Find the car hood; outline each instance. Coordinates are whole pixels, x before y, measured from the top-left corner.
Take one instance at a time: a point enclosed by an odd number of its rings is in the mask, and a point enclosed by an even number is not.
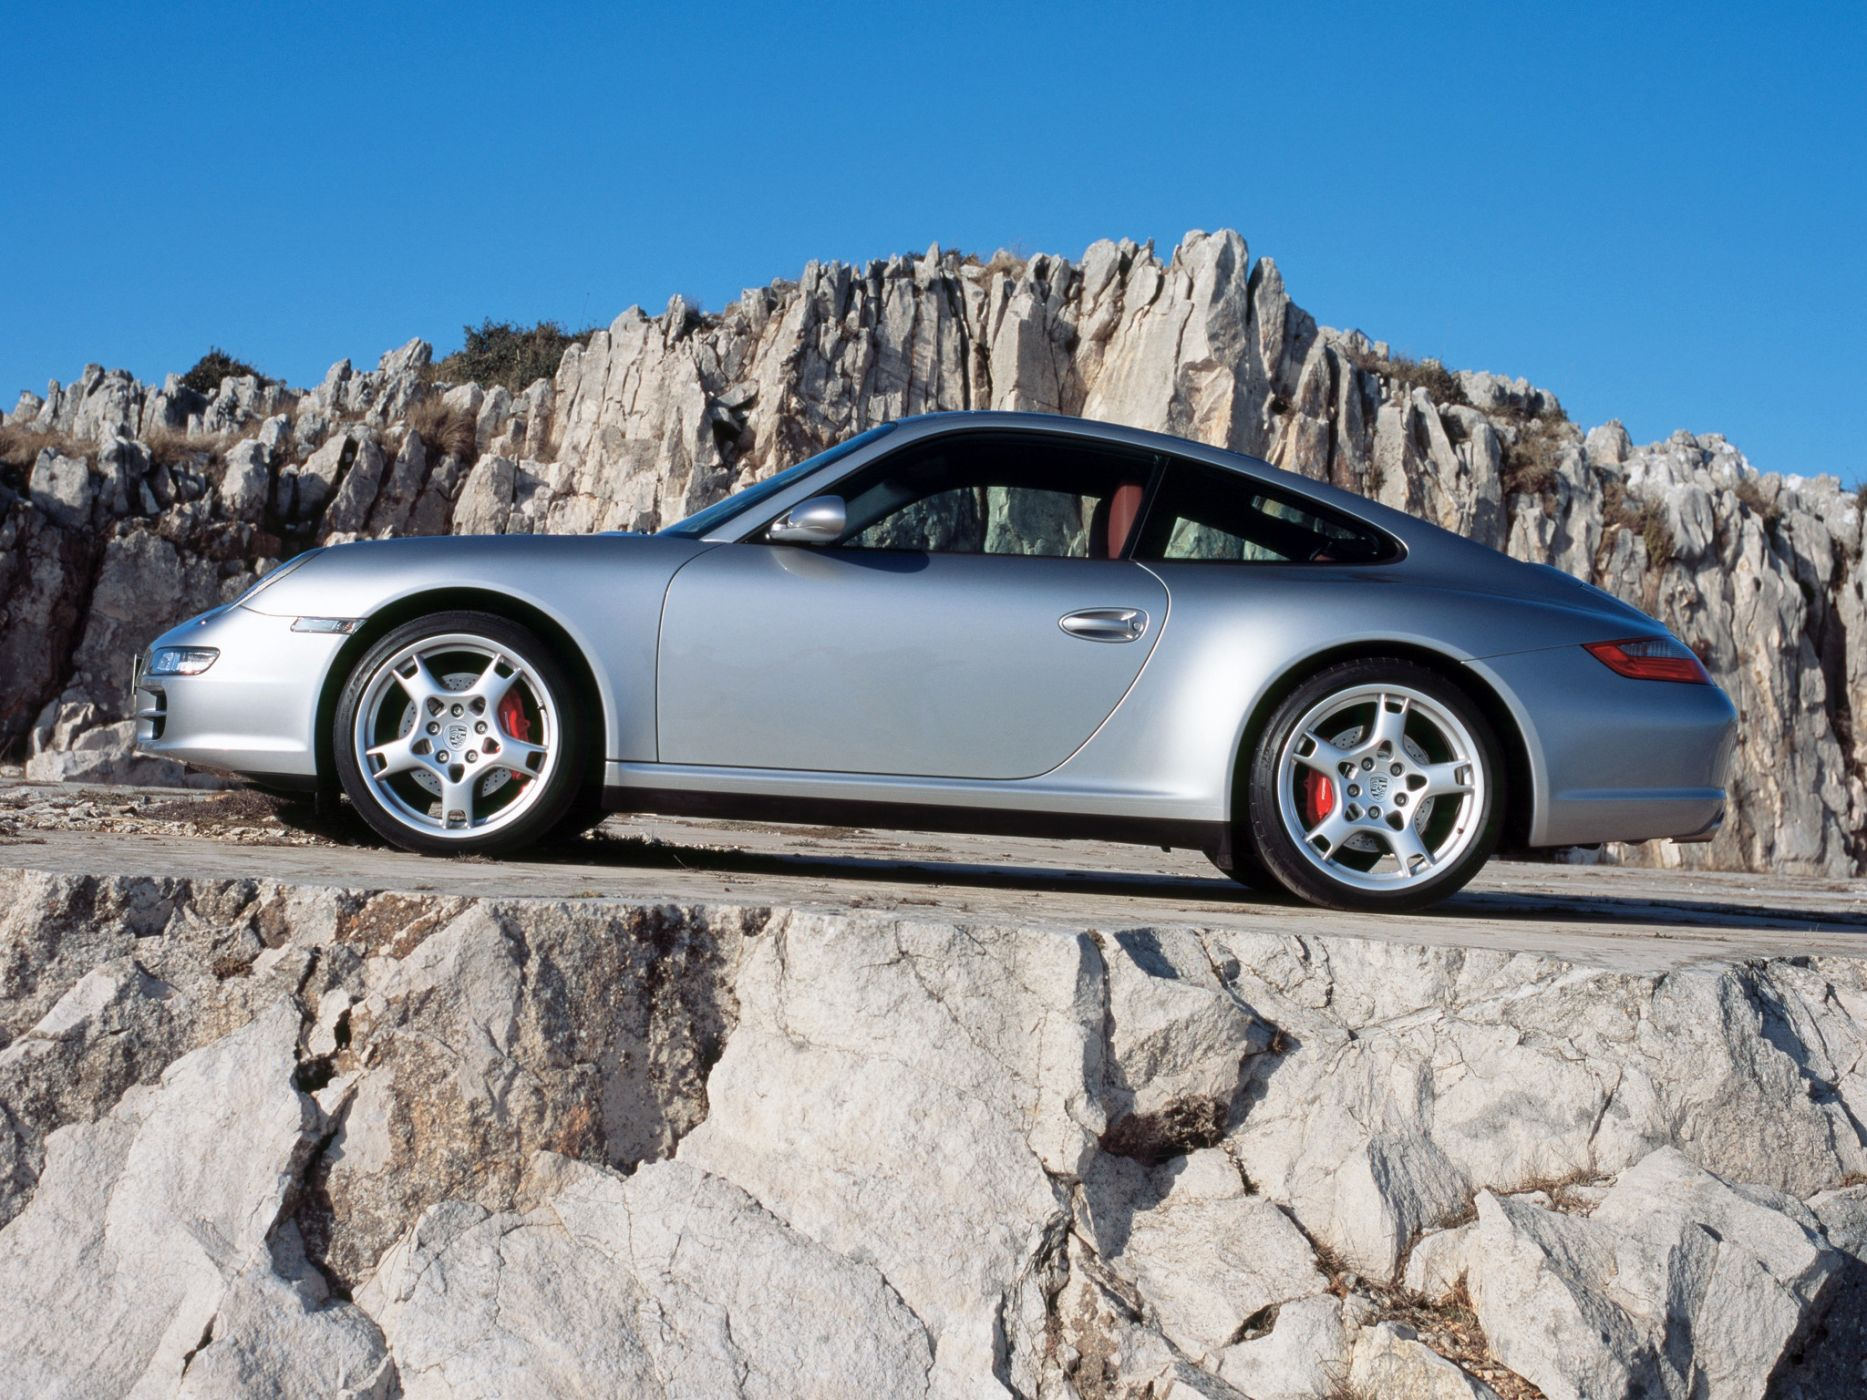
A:
[[[275,583],[242,600],[241,607],[266,614],[362,617],[411,594],[447,589],[490,590],[547,608],[567,592],[626,585],[655,587],[695,554],[712,547],[697,541],[620,532],[583,535],[531,535],[426,536],[355,542],[327,547]]]

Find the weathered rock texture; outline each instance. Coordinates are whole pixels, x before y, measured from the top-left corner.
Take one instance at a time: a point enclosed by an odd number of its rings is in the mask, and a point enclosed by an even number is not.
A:
[[[1502,952],[1185,928],[1003,928],[877,914],[374,894],[249,882],[85,878],[0,874],[0,1117],[9,1136],[0,1243],[0,1373],[21,1393],[417,1396],[612,1394],[1326,1397],[1821,1397],[1859,1394],[1867,1254],[1867,1095],[1867,963],[1849,959],[1702,964],[1644,977]]]
[[[1867,710],[1867,621],[1862,502],[1830,481],[1760,475],[1722,438],[1686,435],[1638,448],[1616,422],[1581,432],[1551,394],[1522,382],[1397,360],[1359,334],[1322,329],[1288,298],[1276,266],[1224,232],[1190,235],[1167,261],[1132,243],[1096,243],[1077,264],[1050,255],[981,264],[938,249],[859,268],[816,264],[705,316],[677,299],[658,317],[631,308],[522,394],[429,382],[429,346],[413,341],[364,373],[343,362],[307,392],[231,378],[211,397],[90,366],[76,383],[22,398],[4,428],[37,455],[0,483],[0,743],[30,741],[36,777],[122,775],[127,652],[164,625],[237,592],[263,563],[313,541],[407,532],[653,529],[861,428],[898,415],[963,407],[1081,413],[1253,452],[1587,579],[1647,608],[1699,650],[1744,715],[1732,821],[1709,847],[1652,847],[1634,858],[1842,875],[1867,869],[1867,743],[1854,718]]]

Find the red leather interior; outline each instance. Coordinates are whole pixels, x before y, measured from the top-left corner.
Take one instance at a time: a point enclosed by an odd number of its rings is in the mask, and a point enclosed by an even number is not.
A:
[[[1106,558],[1119,557],[1141,507],[1145,493],[1144,485],[1137,482],[1124,482],[1116,488],[1107,502],[1107,529],[1101,544]]]

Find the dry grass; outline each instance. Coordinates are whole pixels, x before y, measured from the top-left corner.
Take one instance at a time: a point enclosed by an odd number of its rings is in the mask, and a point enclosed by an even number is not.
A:
[[[1546,1400],[1541,1390],[1494,1359],[1462,1278],[1447,1297],[1437,1302],[1401,1288],[1366,1286],[1378,1310],[1374,1321],[1394,1321],[1411,1328],[1428,1348],[1487,1384],[1504,1400]]]
[[[1740,476],[1734,491],[1740,503],[1758,516],[1766,532],[1774,532],[1781,520],[1783,512],[1780,504],[1765,493],[1758,478],[1751,476]],[[1862,487],[1863,492],[1867,492],[1867,487]]]
[[[0,465],[29,473],[43,449],[49,447],[63,455],[71,457],[89,457],[95,450],[95,444],[55,431],[44,431],[18,425],[0,425]]]
[[[1329,1245],[1310,1239],[1318,1268],[1328,1280],[1328,1291],[1340,1298],[1356,1293],[1371,1300],[1376,1310],[1371,1322],[1393,1321],[1410,1328],[1429,1349],[1492,1387],[1503,1400],[1547,1400],[1539,1389],[1494,1359],[1462,1277],[1445,1299],[1434,1300],[1401,1286],[1383,1284],[1358,1276]],[[1342,1377],[1329,1394],[1357,1398],[1361,1394]],[[1580,1184],[1579,1176],[1551,1180],[1553,1186]],[[1447,1224],[1459,1223],[1471,1214],[1467,1210]]]
[[[1618,480],[1610,478],[1605,485],[1603,495],[1604,519],[1609,529],[1625,529],[1637,534],[1645,546],[1649,567],[1659,569],[1672,562],[1675,554],[1675,539],[1664,508],[1659,503],[1632,498]]]
[[[173,467],[198,462],[211,462],[219,459],[231,445],[240,439],[238,434],[193,434],[167,427],[158,427],[141,440],[149,454],[152,467],[161,466]]]
[[[1001,248],[995,252],[989,261],[981,262],[975,255],[969,255],[964,261],[964,266],[978,268],[988,278],[1007,276],[1014,278],[1021,276],[1028,264],[1028,259],[1009,249]]]
[[[1354,363],[1363,370],[1408,386],[1423,388],[1434,402],[1441,405],[1467,405],[1469,401],[1456,376],[1440,361],[1431,357],[1420,359],[1392,353],[1382,357],[1370,349],[1355,353],[1352,357]]]
[[[439,396],[433,396],[418,402],[409,412],[407,422],[409,430],[419,436],[431,453],[472,461],[477,449],[476,416],[463,408],[447,406]]]
[[[1587,1169],[1575,1168],[1564,1172],[1533,1177],[1504,1194],[1521,1195],[1540,1192],[1549,1198],[1552,1209],[1570,1213],[1587,1213],[1592,1207],[1592,1203],[1577,1194],[1575,1188],[1596,1183],[1600,1179]]]
[[[1502,450],[1501,479],[1505,495],[1522,494],[1545,496],[1552,492],[1559,475],[1562,453],[1568,441],[1564,430],[1566,419],[1545,417],[1536,419],[1525,425]]]

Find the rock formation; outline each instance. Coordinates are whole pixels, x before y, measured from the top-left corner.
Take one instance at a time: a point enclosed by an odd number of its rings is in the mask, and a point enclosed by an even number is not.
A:
[[[1049,256],[979,262],[937,249],[860,268],[817,264],[705,315],[677,299],[658,317],[631,308],[523,393],[433,381],[427,344],[413,341],[365,372],[343,363],[302,394],[251,378],[226,380],[212,397],[90,366],[77,382],[23,398],[0,427],[15,465],[0,476],[0,742],[29,743],[31,772],[42,777],[161,772],[124,767],[128,654],[163,625],[236,593],[265,564],[310,543],[397,532],[654,529],[878,420],[941,408],[1014,408],[1092,415],[1256,453],[1592,581],[1648,609],[1697,649],[1743,712],[1731,821],[1709,847],[1646,847],[1629,858],[1843,875],[1867,869],[1867,749],[1854,720],[1867,706],[1867,608],[1862,565],[1867,511],[1832,481],[1760,475],[1722,438],[1686,435],[1638,448],[1616,422],[1581,431],[1551,394],[1522,382],[1397,358],[1359,333],[1323,329],[1289,299],[1276,266],[1227,232],[1190,235],[1165,262],[1150,247],[1100,242],[1077,263]]]
[[[994,927],[858,912],[375,893],[231,880],[76,877],[0,871],[0,1372],[18,1393],[362,1396],[630,1394],[1320,1397],[1834,1397],[1859,1394],[1867,1305],[1867,1075],[1867,962],[1819,957],[1617,973],[1528,954],[1184,927]]]

